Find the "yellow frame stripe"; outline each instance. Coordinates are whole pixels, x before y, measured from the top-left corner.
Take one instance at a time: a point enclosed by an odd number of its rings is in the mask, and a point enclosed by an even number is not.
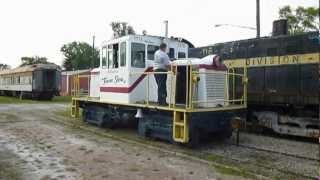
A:
[[[229,68],[236,68],[248,66],[246,67],[254,67],[275,66],[284,65],[305,64],[314,64],[319,63],[319,55],[320,53],[310,53],[308,54],[300,54],[292,55],[278,56],[258,57],[248,58],[232,59],[228,59],[224,60],[224,64]]]

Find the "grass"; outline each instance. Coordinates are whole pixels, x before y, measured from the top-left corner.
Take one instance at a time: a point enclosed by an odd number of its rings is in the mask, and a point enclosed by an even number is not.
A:
[[[59,116],[70,118],[71,118],[71,108],[69,105],[66,109],[62,110],[54,111],[55,114]],[[80,117],[76,118],[81,120],[82,118],[82,114],[83,110],[81,107],[79,110],[79,116]],[[71,103],[71,100],[70,101]]]
[[[16,180],[20,179],[20,174],[12,167],[8,167],[7,165],[3,164],[0,163],[0,179],[4,178],[2,179],[12,180]]]
[[[55,96],[52,100],[52,102],[69,102],[67,103],[71,102],[72,97],[70,96]]]
[[[51,101],[47,100],[39,100],[23,99],[21,100],[20,98],[14,97],[0,96],[0,104],[12,104],[29,103],[27,104],[34,103],[67,103],[71,102],[71,96],[58,96],[54,97]]]
[[[256,177],[242,169],[237,169],[233,167],[231,168],[226,166],[218,165],[212,165],[213,170],[222,174],[234,176],[240,176],[246,178],[255,179]]]
[[[9,152],[1,151],[0,152],[0,179],[12,180],[16,180],[21,179],[21,175],[22,175],[19,171],[19,170],[12,162],[12,158],[15,156]]]
[[[1,118],[8,120],[17,120],[18,119],[18,115],[8,113],[4,112],[1,112],[0,115]]]

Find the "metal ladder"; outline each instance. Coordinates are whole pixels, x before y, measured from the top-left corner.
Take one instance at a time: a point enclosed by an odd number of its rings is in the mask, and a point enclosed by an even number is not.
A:
[[[80,85],[79,79],[79,75],[75,75],[73,78],[73,85],[71,91],[72,98],[71,109],[71,117],[76,118],[80,117],[79,116],[79,101],[75,98],[79,97]]]
[[[185,112],[180,112],[174,111],[173,128],[173,137],[174,141],[183,143],[187,143],[189,140],[189,129],[188,124],[187,113]]]
[[[79,116],[79,101],[73,98],[72,97],[71,112],[71,117],[76,118],[80,117]]]

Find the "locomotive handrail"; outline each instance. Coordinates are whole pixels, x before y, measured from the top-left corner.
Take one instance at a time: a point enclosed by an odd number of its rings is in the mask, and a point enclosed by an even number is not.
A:
[[[174,71],[161,72],[157,72],[151,71],[153,72],[133,72],[128,75],[143,75],[158,74],[172,74],[173,72]]]
[[[235,76],[232,76],[232,99],[235,99]],[[228,68],[228,74],[230,69],[231,72],[232,71],[233,74],[235,74],[235,72],[234,68],[230,68],[229,70]]]
[[[91,76],[89,75],[82,75],[76,74],[75,76],[74,74],[73,81],[73,85],[71,89],[71,95],[74,97],[84,97],[89,98],[90,92],[90,82]],[[87,78],[88,86],[88,88],[89,89],[85,90],[80,89],[80,79],[82,78]]]
[[[200,103],[206,103],[223,102],[222,106],[224,107],[229,106],[229,103],[233,104],[244,105],[246,106],[247,96],[246,97],[247,87],[247,80],[246,69],[243,74],[235,73],[234,69],[229,69],[225,72],[201,72],[194,70],[193,65],[189,64],[185,66],[186,68],[186,94],[184,107],[188,110],[195,110],[195,104]],[[198,100],[194,98],[195,96],[195,92],[194,88],[196,88],[196,76],[202,74],[222,74],[225,76],[224,95],[224,99],[206,100],[207,101],[202,100]],[[166,72],[131,72],[130,75],[147,75],[146,90],[146,99],[145,104],[150,105],[150,75],[159,74],[165,74],[172,75],[168,77],[170,86],[168,94],[169,101],[168,106],[170,108],[176,108],[176,103],[175,98],[176,96],[177,66],[171,65],[170,71]],[[235,81],[236,77],[241,78],[242,80],[242,85],[244,90],[242,95],[240,98],[236,98],[236,90]],[[230,79],[232,82],[232,89],[230,89],[230,83]],[[202,109],[211,107],[201,107]],[[201,108],[196,106],[196,110],[197,109]],[[231,97],[228,95],[231,94]]]
[[[177,107],[182,108],[188,111],[197,111],[203,109],[208,109],[228,107],[231,104],[236,105],[240,105],[247,106],[247,75],[247,71],[245,67],[243,73],[244,74],[236,73],[234,69],[229,69],[225,72],[226,71],[208,72],[200,72],[192,64],[185,65],[186,69],[186,91],[185,104]],[[220,74],[225,76],[224,84],[224,98],[211,100],[198,100],[197,89],[198,78],[200,74]],[[176,101],[177,79],[178,66],[171,65],[170,70],[166,72],[153,72],[155,71],[147,72],[146,71],[140,72],[130,72],[129,76],[145,75],[146,77],[145,93],[146,97],[143,104],[149,106],[154,104],[150,104],[150,75],[161,74],[168,74],[168,83],[170,87],[168,91],[168,100],[169,100],[167,108],[172,109],[176,109]],[[73,84],[72,88],[71,93],[73,97],[83,97],[89,99],[90,93],[90,75],[78,75],[73,76]],[[236,77],[240,78],[242,79],[243,93],[242,95],[236,97],[236,90],[235,81]],[[88,78],[88,90],[81,90],[80,83],[80,78]],[[201,103],[217,103],[217,107],[201,107],[196,104]],[[229,82],[232,81],[232,87],[230,90]],[[218,102],[222,102],[220,107]]]
[[[189,92],[191,93],[189,96],[192,101],[190,106],[193,110],[193,106],[194,104],[203,103],[207,103],[222,102],[223,100],[223,106],[227,106],[226,102],[236,104],[234,103],[239,102],[241,106],[242,105],[247,105],[247,94],[246,96],[247,90],[247,71],[245,66],[244,70],[244,74],[234,73],[234,69],[228,69],[227,72],[205,72],[193,71],[192,74],[194,76],[201,74],[224,74],[225,78],[224,93],[224,99],[206,100],[193,100],[193,92]],[[235,77],[239,77],[242,78],[243,93],[241,97],[241,98],[236,99],[235,92],[236,89],[235,84]],[[231,100],[229,96],[230,86],[229,87],[230,75],[232,79],[232,95]],[[192,83],[192,79],[190,79],[191,84]],[[231,71],[232,71],[232,73],[228,72]],[[190,89],[192,90],[192,86]]]
[[[192,101],[195,103],[207,103],[218,102],[222,101],[229,102],[242,102],[243,100],[243,98],[238,99],[226,100],[220,99],[210,100],[202,101],[196,100],[198,101]]]
[[[244,75],[245,74],[233,73],[226,72],[225,74],[237,76],[243,77]],[[194,74],[215,74],[218,72],[194,72]]]
[[[169,96],[169,102],[168,104],[169,108],[174,108],[175,106],[175,102],[176,84],[176,76],[177,66],[170,65],[170,71],[164,72],[157,72],[153,71],[149,72],[133,72],[129,73],[130,76],[141,75],[146,75],[147,77],[146,95],[146,104],[149,105],[150,103],[149,97],[150,91],[150,75],[159,74],[164,74],[171,75],[170,78],[170,84],[171,84]],[[173,103],[172,100],[172,95],[173,97]],[[174,77],[174,82],[173,80]],[[174,88],[173,86],[174,83]]]

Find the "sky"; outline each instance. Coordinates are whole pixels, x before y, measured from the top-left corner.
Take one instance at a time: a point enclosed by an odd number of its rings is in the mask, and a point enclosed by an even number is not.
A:
[[[63,56],[60,50],[63,44],[74,41],[83,41],[92,44],[92,36],[96,36],[96,45],[100,46],[101,42],[110,39],[112,34],[110,23],[113,21],[125,21],[134,27],[136,33],[141,34],[144,29],[151,35],[164,35],[164,20],[169,20],[169,36],[182,37],[187,39],[196,46],[203,46],[215,43],[255,37],[256,32],[253,30],[226,26],[215,28],[214,24],[231,24],[255,27],[255,0],[161,0],[157,1],[149,0],[41,0],[0,0],[0,63],[5,63],[15,67],[19,65],[21,56],[44,56],[48,58],[48,61],[61,65],[63,60]],[[292,7],[303,6],[307,7],[312,6],[318,7],[318,0],[260,0],[261,12],[261,36],[268,36],[272,29],[272,21],[278,18],[278,12],[279,8],[285,5],[291,5]]]

